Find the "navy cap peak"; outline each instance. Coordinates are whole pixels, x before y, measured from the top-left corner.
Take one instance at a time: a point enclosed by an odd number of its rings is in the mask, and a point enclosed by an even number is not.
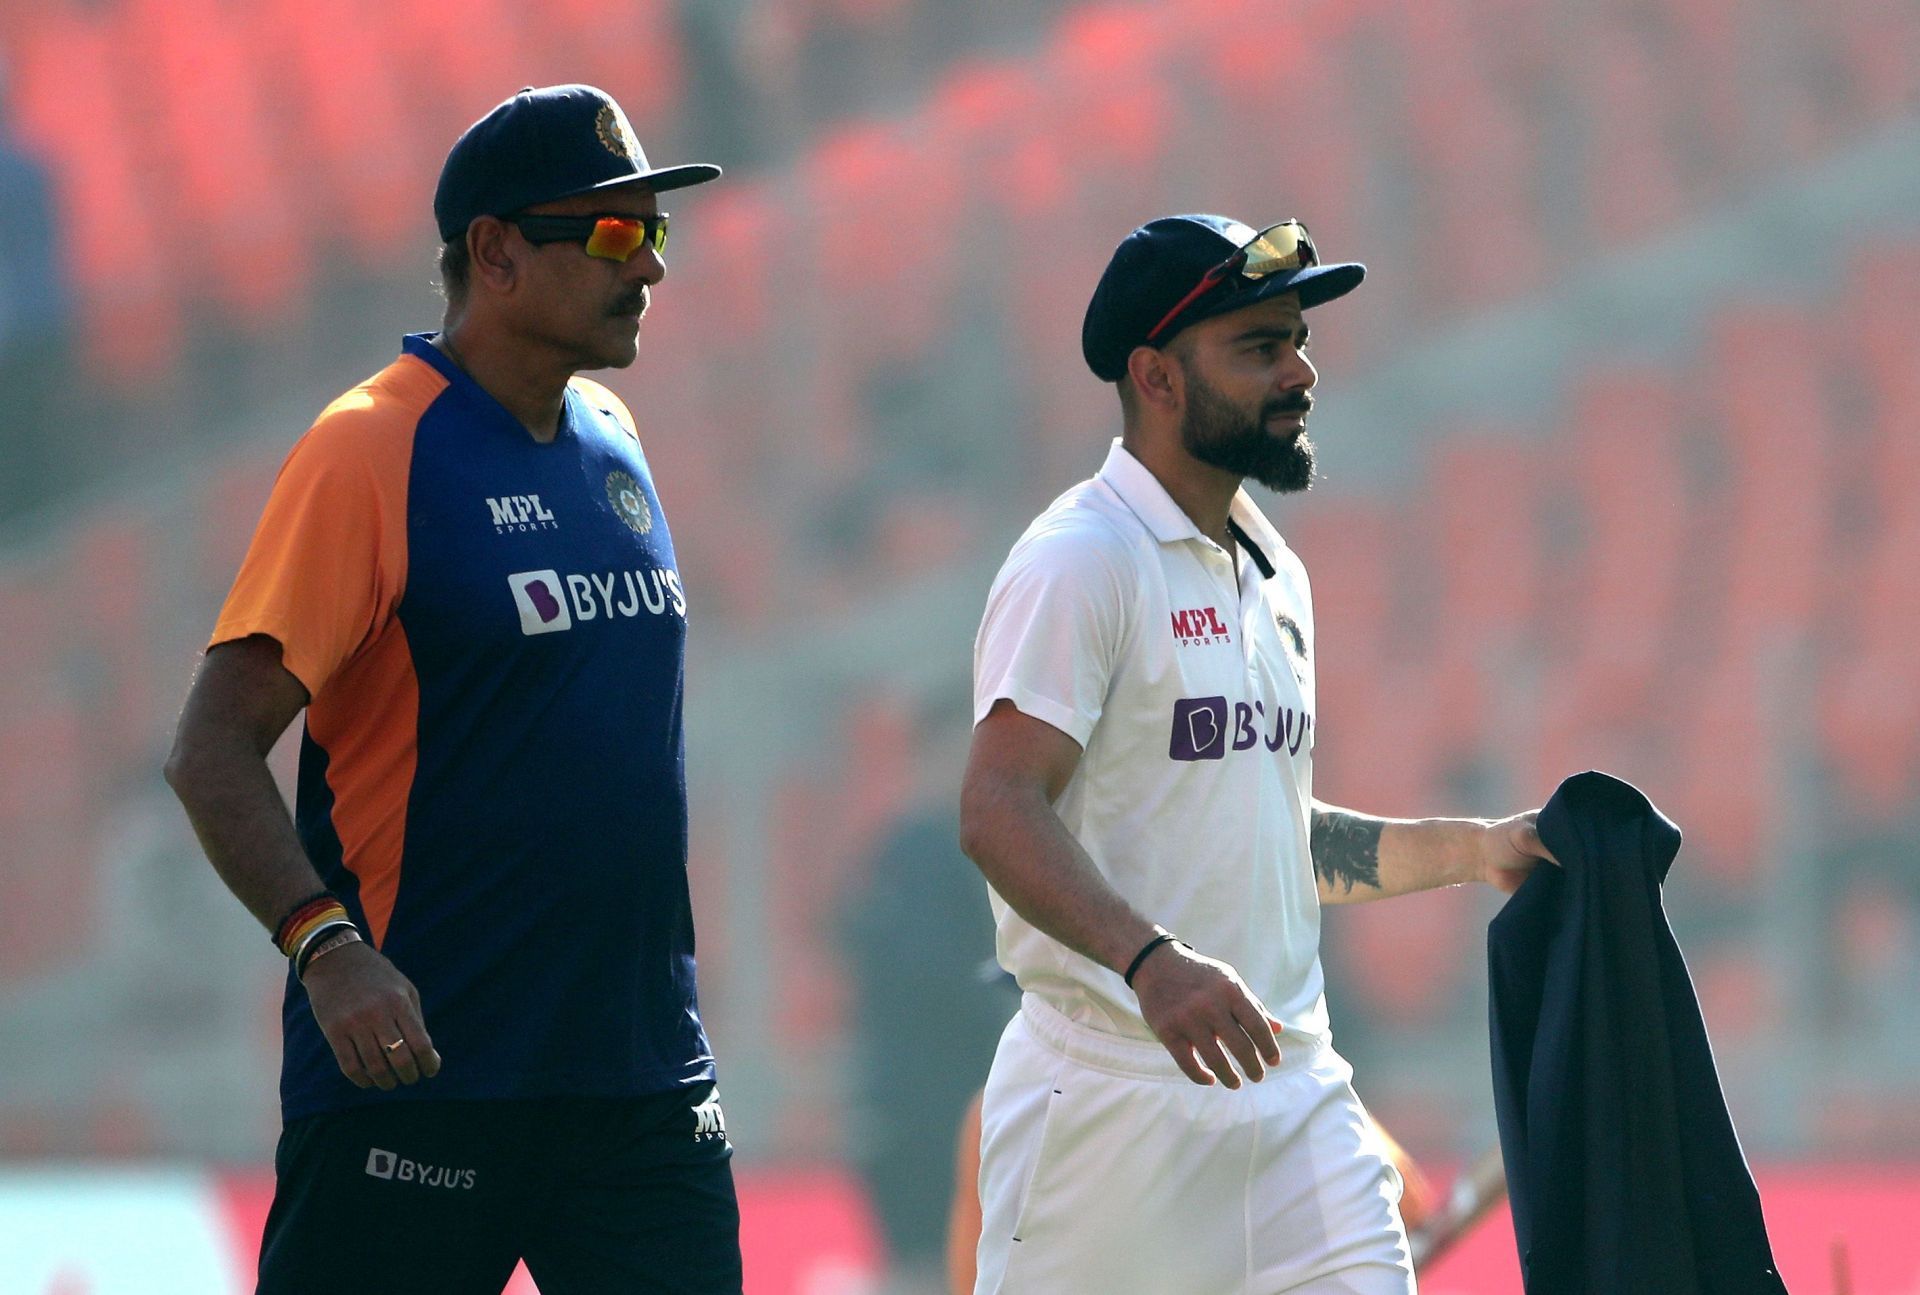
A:
[[[1195,297],[1150,344],[1147,336],[1215,269],[1240,249],[1252,244],[1263,230],[1215,213],[1160,217],[1135,229],[1117,246],[1089,302],[1082,329],[1083,357],[1099,379],[1114,383],[1126,374],[1128,357],[1141,345],[1163,346],[1191,324],[1289,292],[1298,293],[1302,309],[1319,305],[1350,292],[1366,275],[1363,264],[1307,264],[1255,278],[1235,275]]]
[[[445,160],[435,195],[434,214],[442,241],[460,239],[473,219],[483,215],[504,216],[544,202],[642,180],[656,193],[718,179],[721,169],[705,162],[652,168],[626,116],[610,95],[592,85],[570,84],[540,88],[526,87],[491,110],[459,137]]]

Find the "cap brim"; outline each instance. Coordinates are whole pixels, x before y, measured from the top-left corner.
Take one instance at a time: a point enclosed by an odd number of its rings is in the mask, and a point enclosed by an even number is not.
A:
[[[706,183],[721,177],[722,171],[719,165],[696,163],[678,165],[617,176],[566,194],[555,195],[555,199],[636,183],[643,183],[654,192],[663,192]]]
[[[1276,274],[1261,280],[1253,290],[1223,296],[1204,305],[1191,308],[1179,321],[1181,329],[1203,320],[1242,309],[1288,293],[1298,293],[1302,310],[1323,304],[1351,292],[1365,277],[1366,267],[1358,262],[1311,266],[1288,274]]]
[[[1328,265],[1310,267],[1291,276],[1282,291],[1299,291],[1302,309],[1322,304],[1348,294],[1363,281],[1366,271],[1365,265],[1358,263],[1339,263]]]

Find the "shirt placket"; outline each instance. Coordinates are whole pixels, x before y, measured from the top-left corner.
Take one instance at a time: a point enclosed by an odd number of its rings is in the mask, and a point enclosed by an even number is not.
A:
[[[1227,622],[1233,629],[1233,637],[1242,659],[1243,670],[1251,672],[1253,665],[1246,639],[1243,611],[1244,600],[1234,560],[1225,550],[1210,540],[1200,539],[1201,562],[1209,578],[1210,585],[1223,597],[1227,611]]]

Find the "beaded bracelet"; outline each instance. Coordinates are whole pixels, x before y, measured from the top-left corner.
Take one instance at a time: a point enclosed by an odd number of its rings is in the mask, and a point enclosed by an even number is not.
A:
[[[314,932],[326,925],[351,922],[350,916],[341,901],[330,892],[323,891],[304,900],[287,914],[276,927],[274,942],[284,956],[291,958]]]

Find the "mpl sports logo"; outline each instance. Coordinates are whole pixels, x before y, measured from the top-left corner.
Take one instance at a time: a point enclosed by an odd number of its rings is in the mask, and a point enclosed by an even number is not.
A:
[[[476,1186],[477,1170],[461,1169],[426,1164],[412,1160],[386,1149],[370,1148],[365,1170],[366,1175],[385,1180],[453,1190],[471,1190]]]
[[[1221,619],[1216,608],[1210,607],[1183,609],[1171,613],[1172,633],[1177,643],[1182,646],[1207,645],[1231,641],[1229,628]]]
[[[708,1099],[691,1109],[695,1124],[693,1136],[696,1142],[726,1141],[725,1120],[716,1088]]]
[[[553,513],[543,506],[538,495],[515,495],[499,497],[490,497],[486,500],[496,534],[539,530],[559,530]]]
[[[509,574],[509,587],[519,614],[523,633],[528,636],[569,630],[578,622],[600,619],[632,618],[641,614],[685,616],[687,603],[677,572],[670,569],[652,568],[586,574],[570,573],[563,576],[554,569]]]
[[[1270,719],[1264,701],[1229,703],[1223,695],[1175,700],[1169,754],[1172,760],[1189,762],[1225,759],[1229,751],[1240,752],[1259,746],[1276,753],[1284,747],[1290,756],[1297,756],[1311,731],[1313,719],[1312,713],[1277,704]]]

